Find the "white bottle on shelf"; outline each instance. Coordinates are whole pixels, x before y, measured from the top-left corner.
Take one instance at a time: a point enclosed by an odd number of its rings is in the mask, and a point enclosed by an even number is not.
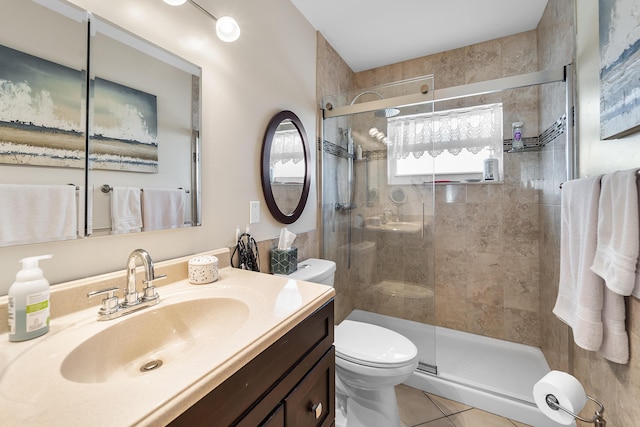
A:
[[[484,160],[483,175],[483,179],[486,181],[498,180],[499,170],[499,164],[498,159],[494,157],[493,152],[494,154],[494,149],[489,149],[490,154],[488,158]]]

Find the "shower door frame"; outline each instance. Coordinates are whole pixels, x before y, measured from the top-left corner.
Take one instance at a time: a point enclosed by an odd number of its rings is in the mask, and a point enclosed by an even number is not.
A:
[[[512,76],[435,90],[432,98],[425,100],[425,94],[421,93],[381,99],[357,104],[326,108],[321,104],[318,127],[318,150],[317,175],[320,188],[318,192],[318,208],[321,212],[324,201],[324,194],[322,186],[323,172],[322,154],[324,150],[324,120],[336,117],[397,107],[403,107],[425,103],[434,102],[433,103],[467,97],[495,93],[508,90],[549,83],[560,82],[565,82],[566,100],[565,113],[567,118],[566,141],[566,158],[567,180],[575,178],[577,169],[577,154],[574,129],[574,68],[572,63],[558,68]],[[322,215],[318,215],[318,235],[323,237],[324,229]],[[321,238],[319,248],[321,254],[325,252],[325,246],[324,238]]]
[[[565,142],[566,180],[576,178],[577,164],[577,154],[574,128],[574,68],[572,63],[558,68],[496,79],[464,85],[434,90],[429,99],[425,100],[425,93],[411,94],[356,104],[321,109],[319,116],[318,161],[318,183],[320,187],[318,194],[318,207],[321,213],[318,217],[318,232],[320,237],[319,248],[321,254],[326,254],[325,233],[322,210],[325,198],[323,181],[324,177],[323,163],[324,145],[324,120],[342,116],[347,116],[389,108],[399,108],[422,104],[440,102],[450,100],[494,93],[533,86],[563,82],[565,86],[565,111],[566,117]],[[438,372],[434,353],[434,363],[422,363],[418,369],[437,376]]]

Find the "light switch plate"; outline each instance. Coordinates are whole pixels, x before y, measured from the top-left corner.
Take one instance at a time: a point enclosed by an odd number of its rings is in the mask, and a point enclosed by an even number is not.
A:
[[[260,223],[260,205],[259,201],[251,201],[250,204],[250,224]]]

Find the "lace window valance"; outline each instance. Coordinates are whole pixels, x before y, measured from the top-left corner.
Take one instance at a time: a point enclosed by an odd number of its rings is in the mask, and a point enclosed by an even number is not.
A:
[[[464,149],[475,154],[488,147],[498,150],[502,147],[502,104],[492,104],[476,107],[464,108],[439,112],[394,118],[389,118],[387,124],[388,156],[397,159],[407,158],[411,153],[415,158],[419,158],[425,153],[429,153],[432,157],[436,157],[445,151],[457,156]]]
[[[272,143],[270,155],[270,164],[273,166],[279,162],[286,163],[291,161],[296,164],[305,159],[303,144],[299,133],[297,129],[293,129],[291,130],[278,130],[275,134]]]

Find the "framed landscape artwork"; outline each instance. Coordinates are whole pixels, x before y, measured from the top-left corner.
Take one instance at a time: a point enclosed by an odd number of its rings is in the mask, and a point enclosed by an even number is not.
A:
[[[157,123],[157,101],[156,96],[109,81],[96,77],[92,82],[93,96],[93,122],[91,126],[92,132],[90,136],[90,164],[92,169],[103,169],[157,173],[158,164]]]
[[[0,162],[10,164],[21,164],[64,167],[84,167],[85,132],[81,106],[83,94],[83,72],[0,45]]]
[[[85,168],[86,127],[82,105],[85,98],[85,72],[64,66],[8,47],[0,45],[0,163],[60,167]],[[95,78],[90,82],[91,112],[89,121],[90,143],[90,169],[101,169],[158,173],[157,116],[157,101],[156,96],[100,78]]]
[[[640,130],[640,62],[640,2],[633,0],[599,0],[600,73],[600,113],[601,139],[612,139],[622,137]]]

